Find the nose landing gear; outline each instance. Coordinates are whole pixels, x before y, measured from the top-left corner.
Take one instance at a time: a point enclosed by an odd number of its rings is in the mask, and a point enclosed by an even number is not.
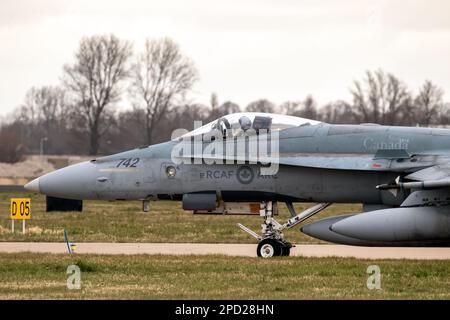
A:
[[[258,257],[269,258],[279,256],[290,256],[290,251],[293,246],[291,243],[284,240],[283,231],[291,228],[311,217],[324,209],[330,205],[330,203],[320,203],[298,214],[295,213],[292,203],[286,203],[287,206],[292,216],[286,223],[281,224],[273,218],[273,205],[272,201],[268,201],[264,202],[261,202],[260,210],[260,214],[264,219],[262,226],[261,236],[257,234],[257,233],[241,224],[237,224],[239,228],[246,232],[259,241],[257,248],[257,253]]]

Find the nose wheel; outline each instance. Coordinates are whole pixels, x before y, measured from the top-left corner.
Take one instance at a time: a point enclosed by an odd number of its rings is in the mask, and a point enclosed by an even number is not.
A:
[[[273,218],[272,201],[261,202],[260,216],[264,218],[264,223],[260,226],[262,226],[261,236],[257,233],[241,224],[237,225],[243,230],[259,241],[257,248],[257,256],[259,257],[268,258],[280,256],[290,256],[290,251],[293,246],[292,244],[284,240],[283,230],[290,229],[321,211],[330,205],[330,203],[320,203],[298,214],[297,215],[294,209],[292,203],[286,203],[287,207],[291,214],[292,218],[282,225]]]
[[[258,257],[269,258],[279,256],[289,256],[290,254],[290,250],[292,246],[290,243],[272,239],[270,237],[259,242],[258,246],[257,247],[257,253]]]

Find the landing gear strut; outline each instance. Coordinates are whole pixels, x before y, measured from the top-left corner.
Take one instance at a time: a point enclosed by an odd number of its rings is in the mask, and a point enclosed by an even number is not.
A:
[[[292,203],[286,203],[287,207],[293,217],[286,222],[287,223],[281,224],[273,218],[273,205],[272,201],[261,202],[260,211],[260,216],[264,218],[264,222],[261,226],[262,228],[261,235],[258,235],[257,233],[241,224],[237,225],[243,230],[259,241],[257,249],[257,256],[267,258],[278,256],[290,256],[290,250],[293,246],[292,244],[284,239],[283,230],[291,228],[302,222],[321,211],[330,205],[330,203],[320,203],[298,214],[295,213]]]

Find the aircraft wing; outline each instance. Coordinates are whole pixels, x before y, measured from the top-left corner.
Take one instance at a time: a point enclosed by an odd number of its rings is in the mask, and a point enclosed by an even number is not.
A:
[[[404,177],[405,179],[413,181],[401,182],[399,176],[394,183],[376,186],[379,189],[384,190],[388,190],[396,195],[398,189],[411,189],[411,193],[404,201],[400,207],[428,206],[435,206],[450,205],[450,163],[445,163],[447,164],[436,165],[425,168],[414,172]]]
[[[450,178],[450,162],[445,164],[432,166],[415,172],[408,175],[404,178],[411,180],[422,181],[439,180],[448,179]]]

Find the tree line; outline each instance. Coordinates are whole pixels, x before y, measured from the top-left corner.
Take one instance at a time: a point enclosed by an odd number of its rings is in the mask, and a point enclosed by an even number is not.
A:
[[[443,100],[443,90],[430,80],[425,80],[415,95],[397,76],[382,70],[367,71],[362,80],[355,80],[350,87],[351,101],[339,100],[320,106],[310,94],[303,99],[288,101],[278,105],[266,99],[258,99],[243,107],[232,101],[220,102],[218,95],[213,92],[208,105],[188,101],[186,97],[200,77],[195,65],[171,38],[147,39],[143,52],[134,53],[130,42],[118,38],[114,35],[97,35],[81,39],[72,62],[63,66],[60,86],[31,87],[25,97],[23,104],[15,111],[13,120],[0,128],[0,161],[12,162],[19,161],[25,153],[39,153],[42,147],[47,154],[86,154],[93,155],[113,153],[139,146],[152,144],[168,140],[173,130],[179,128],[192,129],[194,120],[199,120],[205,123],[227,114],[242,111],[279,113],[319,120],[330,123],[376,123],[390,125],[429,126],[442,126],[450,124],[450,107]],[[129,99],[133,108],[121,112],[117,108],[124,99]]]

